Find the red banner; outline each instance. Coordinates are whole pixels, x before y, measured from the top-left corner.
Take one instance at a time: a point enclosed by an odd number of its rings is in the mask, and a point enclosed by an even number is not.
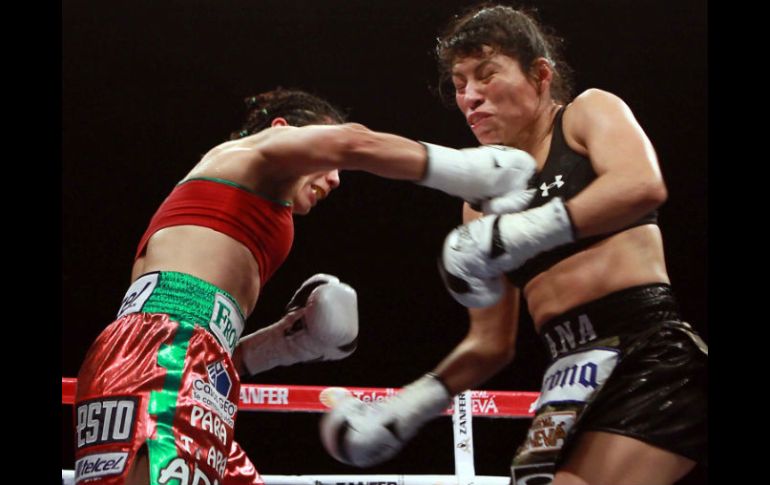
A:
[[[387,399],[399,391],[399,388],[373,388],[325,386],[278,385],[242,384],[240,392],[239,411],[325,412],[334,401],[344,394],[351,394],[365,402],[375,402]],[[474,416],[516,418],[530,418],[534,413],[529,409],[540,394],[535,392],[500,391],[479,390],[472,392],[472,412]],[[62,378],[62,404],[73,404],[77,380],[73,378]],[[444,414],[451,414],[450,408]]]

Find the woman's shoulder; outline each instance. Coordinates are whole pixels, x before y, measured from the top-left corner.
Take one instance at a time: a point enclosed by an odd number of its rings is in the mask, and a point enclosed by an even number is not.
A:
[[[591,113],[608,109],[615,109],[626,106],[624,101],[620,97],[615,94],[605,90],[597,88],[589,88],[577,95],[565,108],[565,116],[569,113],[573,115],[578,114],[590,115]]]
[[[565,108],[563,116],[563,126],[565,133],[579,140],[583,140],[590,130],[595,127],[599,128],[608,126],[632,115],[629,107],[620,97],[608,91],[596,88],[590,88],[577,95]]]

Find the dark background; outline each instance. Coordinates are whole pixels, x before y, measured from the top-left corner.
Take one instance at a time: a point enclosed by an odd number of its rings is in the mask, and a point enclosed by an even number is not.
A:
[[[111,320],[128,285],[133,253],[151,215],[175,184],[210,147],[224,140],[242,122],[244,96],[281,86],[301,88],[325,97],[371,128],[459,148],[477,144],[458,111],[442,105],[433,92],[437,76],[432,51],[436,37],[450,17],[474,1],[211,0],[118,1],[68,0],[62,2],[62,376],[74,377],[90,343]],[[297,217],[293,252],[263,291],[259,305],[247,325],[248,332],[277,319],[297,285],[317,271],[335,274],[358,290],[361,328],[359,350],[345,361],[276,369],[248,382],[387,387],[401,387],[435,366],[466,333],[468,315],[444,290],[434,264],[445,234],[460,221],[460,200],[408,183],[379,179],[369,174],[346,172],[340,188],[306,217]],[[669,273],[684,315],[708,342],[707,282],[707,26],[705,1],[625,0],[543,0],[512,3],[537,8],[541,20],[566,39],[566,60],[575,70],[576,93],[593,86],[615,93],[627,102],[656,148],[670,196],[660,213]],[[326,455],[317,436],[317,414],[240,413],[235,435],[263,474],[357,473],[356,469],[338,463]],[[453,473],[450,419],[434,420],[395,460],[363,473]],[[527,420],[475,419],[476,474],[505,476],[513,450],[525,434]],[[484,385],[484,389],[537,390],[546,359],[524,313],[515,363]],[[70,407],[62,405],[62,468],[73,468]],[[698,468],[683,484],[707,483],[706,470]]]

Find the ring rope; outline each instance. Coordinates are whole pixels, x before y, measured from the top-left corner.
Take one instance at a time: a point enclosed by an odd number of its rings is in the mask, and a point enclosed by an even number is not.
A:
[[[365,402],[374,402],[386,399],[396,394],[401,388],[346,387],[332,386],[277,385],[254,384],[241,384],[238,411],[262,411],[311,412],[326,412],[335,392],[349,392]],[[539,392],[481,390],[472,390],[470,401],[471,414],[478,417],[505,418],[531,418],[534,414],[533,405],[539,396]],[[62,404],[74,404],[75,391],[77,383],[77,379],[62,377]],[[451,416],[452,410],[448,409],[442,414]]]
[[[266,485],[459,485],[457,477],[453,475],[418,475],[396,474],[370,474],[366,475],[260,475]],[[473,485],[509,485],[511,477],[495,476],[475,476]],[[75,475],[73,470],[62,470],[62,485],[75,485]]]

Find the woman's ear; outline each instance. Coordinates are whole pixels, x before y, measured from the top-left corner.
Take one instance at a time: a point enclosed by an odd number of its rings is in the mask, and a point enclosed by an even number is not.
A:
[[[549,86],[553,79],[553,67],[550,61],[544,57],[540,57],[534,60],[530,71],[538,88],[538,94],[543,92],[544,85]]]

